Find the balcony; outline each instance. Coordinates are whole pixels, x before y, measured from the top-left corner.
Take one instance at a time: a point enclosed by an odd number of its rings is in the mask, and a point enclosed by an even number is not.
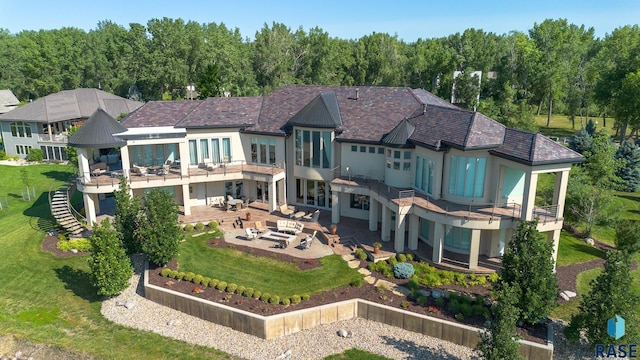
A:
[[[68,141],[68,136],[65,134],[51,134],[51,138],[49,134],[35,134],[38,142],[57,143],[62,144],[66,144]]]

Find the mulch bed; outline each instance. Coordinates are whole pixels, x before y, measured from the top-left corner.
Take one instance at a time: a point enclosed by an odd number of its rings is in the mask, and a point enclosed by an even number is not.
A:
[[[57,258],[66,258],[76,256],[80,256],[89,255],[89,252],[78,252],[74,253],[70,251],[68,252],[63,251],[57,248],[57,244],[59,240],[57,236],[47,234],[44,239],[42,246],[42,251],[47,252],[54,254]]]

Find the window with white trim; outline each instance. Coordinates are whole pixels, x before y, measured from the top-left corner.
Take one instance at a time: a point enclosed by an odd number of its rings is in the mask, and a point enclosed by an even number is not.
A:
[[[32,137],[32,133],[31,124],[26,122],[18,121],[14,122],[10,122],[10,128],[12,136],[13,137],[25,137],[30,138]]]
[[[449,194],[458,196],[479,198],[484,196],[484,190],[486,167],[486,158],[478,157],[471,157],[451,155],[448,190]]]
[[[317,168],[323,168],[327,169],[331,167],[331,145],[332,131],[317,131],[296,129],[294,133],[295,155],[295,164],[298,166]],[[355,151],[353,145],[351,151]]]

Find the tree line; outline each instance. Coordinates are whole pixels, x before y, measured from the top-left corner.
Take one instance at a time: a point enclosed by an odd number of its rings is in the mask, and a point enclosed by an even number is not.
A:
[[[611,116],[616,118],[620,136],[624,137],[640,127],[640,41],[640,29],[637,24],[619,27],[601,39],[594,36],[594,29],[569,23],[566,19],[548,19],[534,25],[527,33],[516,31],[500,35],[473,28],[446,37],[418,39],[415,43],[402,41],[395,35],[375,32],[357,39],[343,39],[332,37],[320,27],[293,30],[282,23],[265,24],[252,39],[242,37],[238,28],[230,28],[222,23],[204,23],[166,18],[148,20],[146,25],[131,23],[126,27],[107,20],[98,23],[95,29],[88,31],[72,28],[20,32],[16,34],[0,29],[0,88],[9,88],[23,101],[37,98],[62,90],[83,87],[99,88],[121,96],[140,100],[181,99],[190,98],[185,86],[194,85],[201,96],[252,96],[264,94],[287,84],[366,85],[407,86],[426,89],[445,99],[455,99],[459,106],[478,110],[510,126],[534,130],[533,114],[566,114],[578,129],[588,117]],[[472,74],[476,71],[483,71],[480,80]]]

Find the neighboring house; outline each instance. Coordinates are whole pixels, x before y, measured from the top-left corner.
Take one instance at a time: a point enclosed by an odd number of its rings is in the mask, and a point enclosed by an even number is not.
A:
[[[25,158],[32,147],[42,149],[46,160],[67,160],[66,148],[68,129],[72,124],[84,122],[97,108],[101,108],[114,118],[123,113],[128,113],[140,107],[143,103],[129,100],[97,89],[81,88],[73,90],[67,90],[51,94],[24,105],[0,116],[0,129],[7,155],[16,155],[21,158]]]
[[[19,105],[19,101],[16,97],[11,90],[0,90],[0,114],[6,113],[14,109]]]
[[[542,135],[511,129],[477,112],[460,109],[422,89],[383,87],[345,87],[289,85],[262,97],[230,98],[210,98],[205,100],[148,102],[121,121],[127,130],[115,134],[115,142],[127,141],[120,149],[122,174],[127,178],[134,194],[140,195],[152,188],[162,188],[171,193],[185,215],[190,215],[192,207],[209,205],[218,196],[246,197],[267,203],[271,211],[277,210],[279,204],[288,203],[332,211],[332,222],[339,223],[343,216],[367,220],[371,230],[381,230],[382,241],[393,241],[396,252],[416,249],[420,240],[432,248],[432,262],[441,263],[445,251],[468,257],[467,268],[477,269],[479,256],[500,257],[519,220],[540,219],[538,229],[554,242],[555,256],[562,226],[567,181],[571,165],[584,160],[582,156]],[[95,176],[95,153],[105,153],[105,148],[90,150],[85,143],[79,150],[81,176],[77,188],[84,193],[85,209],[90,222],[95,222],[100,196],[119,188],[114,176]],[[552,205],[534,207],[538,174],[556,173]]]

